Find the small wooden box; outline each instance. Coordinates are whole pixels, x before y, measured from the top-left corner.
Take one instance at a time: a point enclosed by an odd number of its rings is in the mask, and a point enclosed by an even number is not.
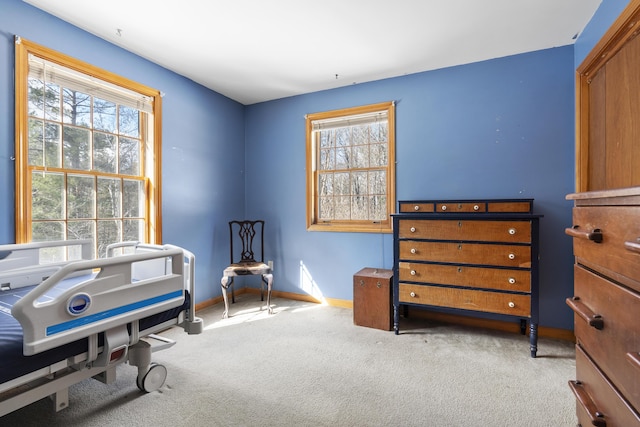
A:
[[[372,268],[364,268],[355,274],[353,280],[354,284],[353,293],[353,312],[355,325],[369,327],[388,331],[393,329],[392,294],[392,286],[393,274],[392,270]]]

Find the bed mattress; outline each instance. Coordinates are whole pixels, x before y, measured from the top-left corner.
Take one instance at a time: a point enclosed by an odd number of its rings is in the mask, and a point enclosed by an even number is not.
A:
[[[67,358],[87,351],[87,339],[78,340],[60,347],[29,356],[23,356],[23,334],[21,325],[11,314],[11,307],[21,298],[36,286],[30,286],[13,290],[0,291],[0,384],[4,383]],[[140,320],[140,331],[177,317],[179,312],[189,307],[190,299],[187,291],[185,291],[185,300],[183,305]],[[49,291],[52,296],[81,281],[92,278],[88,275],[67,279]],[[102,340],[100,335],[99,339],[100,345]]]

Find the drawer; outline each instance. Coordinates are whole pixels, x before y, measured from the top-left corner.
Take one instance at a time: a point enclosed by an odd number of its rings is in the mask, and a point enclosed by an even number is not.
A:
[[[625,288],[617,285],[579,266],[574,266],[575,297],[567,301],[576,314],[574,331],[578,342],[589,354],[598,366],[626,397],[632,405],[640,410],[640,365],[632,360],[640,351],[640,323],[637,316],[640,311],[640,295]]]
[[[434,202],[399,202],[399,211],[402,213],[434,213]]]
[[[531,268],[531,246],[470,243],[435,242],[400,240],[399,245],[399,259],[406,261],[417,261],[428,260],[432,262],[438,262],[460,264],[470,264],[500,266],[516,268]]]
[[[638,240],[640,236],[640,207],[634,206],[589,206],[573,208],[573,227],[567,230],[567,234],[573,236],[573,250],[578,262],[598,271],[640,292],[640,257]],[[601,236],[601,242],[597,243],[598,236]]]
[[[486,204],[483,202],[444,202],[440,203],[436,203],[435,211],[441,213],[471,213],[476,212],[481,213],[486,212]]]
[[[516,270],[492,268],[475,267],[456,265],[428,264],[421,263],[399,262],[399,281],[407,281],[422,282],[436,284],[450,285],[521,292],[531,292],[530,270]]]
[[[570,387],[576,396],[578,421],[582,426],[599,425],[592,422],[592,419],[599,419],[602,425],[608,427],[640,427],[640,416],[628,404],[614,387],[607,379],[581,347],[576,345],[576,369],[577,381],[569,381]],[[596,416],[597,412],[601,416]]]
[[[512,243],[531,243],[531,221],[468,220],[446,219],[439,220],[417,219],[404,219],[399,221],[399,229],[398,234],[400,238],[465,241],[484,241]]]
[[[524,317],[530,317],[531,299],[529,295],[503,293],[475,290],[399,283],[399,303],[419,304],[486,312]]]
[[[530,213],[532,210],[532,201],[509,201],[507,202],[489,202],[487,205],[487,212],[494,213]]]

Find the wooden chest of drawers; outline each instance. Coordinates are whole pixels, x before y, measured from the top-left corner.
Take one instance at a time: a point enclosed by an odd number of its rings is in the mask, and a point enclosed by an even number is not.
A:
[[[576,381],[569,382],[577,398],[577,414],[582,425],[640,426],[640,323],[638,319],[640,308],[640,187],[630,189],[580,193],[566,196],[574,201],[573,216],[573,226],[565,231],[572,237],[575,258],[574,273],[574,297],[567,299],[567,303],[574,312],[574,329],[576,337]]]
[[[581,424],[614,427],[640,426],[640,324],[637,319],[640,308],[640,170],[638,166],[640,128],[638,124],[638,112],[640,108],[640,81],[637,70],[640,65],[640,42],[637,24],[640,20],[640,0],[630,2],[576,70],[576,193],[566,197],[574,202],[572,226],[565,231],[573,237],[574,271],[574,297],[566,300],[574,313],[574,329],[576,337],[576,381],[569,381],[577,402],[576,413]]]
[[[431,200],[399,202],[399,214],[393,215],[394,233],[394,331],[399,334],[400,306],[438,307],[444,309],[483,312],[520,318],[523,331],[528,320],[530,324],[530,349],[532,358],[536,356],[538,317],[538,233],[540,216],[532,213],[533,199],[499,199],[495,200]]]

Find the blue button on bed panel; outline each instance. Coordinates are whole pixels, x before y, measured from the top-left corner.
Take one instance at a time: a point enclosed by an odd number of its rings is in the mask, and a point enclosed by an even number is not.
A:
[[[87,311],[91,304],[91,298],[88,294],[84,293],[79,293],[72,296],[69,300],[67,304],[67,312],[73,316],[77,316]]]
[[[50,336],[79,327],[94,323],[142,308],[183,296],[183,290],[179,290],[173,292],[122,306],[108,310],[72,320],[53,325],[46,328],[46,335]]]

